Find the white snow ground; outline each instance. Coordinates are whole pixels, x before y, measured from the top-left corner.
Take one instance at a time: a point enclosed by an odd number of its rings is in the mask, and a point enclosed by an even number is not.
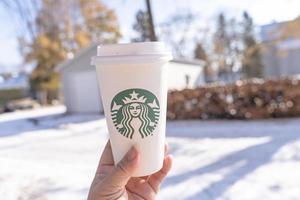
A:
[[[170,174],[162,186],[158,199],[163,200],[263,200],[300,200],[300,118],[296,119],[284,119],[257,121],[190,121],[168,122],[167,127],[167,133],[170,152],[174,157],[174,165]],[[5,114],[0,115],[0,200],[85,200],[100,155],[108,136],[104,118],[96,115],[63,115],[64,107],[56,107],[30,111]]]

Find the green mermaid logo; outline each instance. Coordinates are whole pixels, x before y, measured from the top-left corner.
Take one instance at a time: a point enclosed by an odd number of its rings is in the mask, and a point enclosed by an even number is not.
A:
[[[128,138],[132,139],[135,132],[137,132],[136,128],[137,129],[142,139],[152,134],[158,122],[159,116],[159,102],[155,95],[149,91],[142,89],[136,88],[134,89],[129,89],[118,93],[113,99],[111,103],[111,114],[113,122],[116,128],[120,134]],[[137,119],[139,122],[134,124],[138,124],[139,128],[132,124],[134,120],[136,122]]]

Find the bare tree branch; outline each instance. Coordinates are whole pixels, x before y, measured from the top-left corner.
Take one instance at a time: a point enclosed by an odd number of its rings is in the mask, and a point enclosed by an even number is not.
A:
[[[30,22],[30,13],[27,6],[28,6],[28,4],[26,5],[23,4],[23,6],[19,0],[15,0],[18,10],[20,15],[24,21],[25,26],[28,28],[29,34],[29,35],[32,41],[35,37],[35,33],[33,29],[33,25],[31,20]]]

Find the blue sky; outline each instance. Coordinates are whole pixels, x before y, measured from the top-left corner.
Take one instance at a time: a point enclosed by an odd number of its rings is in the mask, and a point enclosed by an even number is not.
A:
[[[199,16],[203,23],[212,23],[218,13],[222,11],[229,16],[241,16],[242,11],[247,10],[254,19],[254,21],[257,25],[261,25],[273,22],[274,21],[283,21],[292,19],[300,15],[300,0],[152,0],[153,14],[155,23],[159,24],[167,20],[170,16],[183,11],[189,11]],[[18,51],[18,44],[16,38],[17,29],[13,25],[14,22],[9,13],[5,12],[5,8],[0,6],[0,26],[2,27],[0,33],[0,68],[2,65],[2,70],[10,70],[22,64],[22,58]],[[118,16],[123,36],[122,42],[126,42],[136,34],[132,30],[132,25],[134,22],[136,10],[145,8],[144,0],[102,0],[106,5],[115,10]]]

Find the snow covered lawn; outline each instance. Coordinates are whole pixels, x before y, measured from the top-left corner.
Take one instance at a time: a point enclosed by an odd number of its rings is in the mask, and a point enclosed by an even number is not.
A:
[[[300,119],[286,119],[255,121],[187,121],[167,122],[167,133],[170,152],[174,157],[174,167],[162,187],[158,199],[165,200],[182,200],[186,199],[201,200],[298,200],[300,195],[300,120]],[[103,147],[108,137],[104,117],[96,115],[63,115],[64,107],[57,107],[0,115],[0,200],[82,200],[86,198],[89,187]]]

